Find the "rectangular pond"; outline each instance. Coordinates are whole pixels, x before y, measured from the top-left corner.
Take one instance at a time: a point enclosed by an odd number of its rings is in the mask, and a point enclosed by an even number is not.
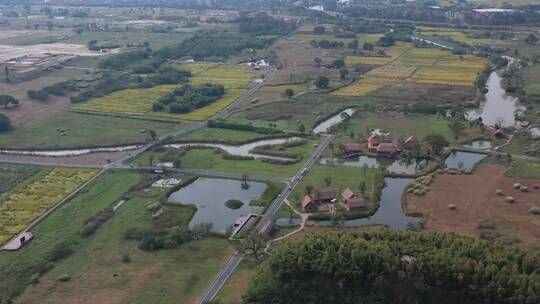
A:
[[[410,159],[410,160],[381,157],[377,157],[366,155],[361,155],[361,156],[343,159],[335,158],[322,158],[320,162],[323,164],[329,164],[333,163],[347,166],[362,167],[366,166],[369,168],[382,168],[390,173],[399,174],[414,174],[422,170],[429,164],[429,160],[417,159]]]
[[[484,159],[488,155],[484,154],[477,153],[458,151],[453,151],[446,159],[444,163],[444,167],[450,169],[456,169],[468,171],[472,171],[472,170],[477,163]]]
[[[199,178],[194,182],[187,186],[171,194],[168,199],[169,202],[181,204],[194,204],[198,209],[189,224],[190,228],[194,228],[195,224],[213,222],[212,232],[225,232],[228,226],[232,226],[237,219],[241,216],[261,212],[263,208],[256,206],[249,206],[250,201],[259,198],[267,188],[267,184],[259,182],[248,181],[248,189],[242,187],[243,182],[238,180],[223,179],[215,178]],[[239,209],[231,209],[225,205],[225,202],[232,199],[238,200],[244,203]]]

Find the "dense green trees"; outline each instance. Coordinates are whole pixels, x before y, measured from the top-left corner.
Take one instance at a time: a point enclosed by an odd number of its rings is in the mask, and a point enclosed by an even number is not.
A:
[[[0,95],[0,106],[2,106],[7,109],[10,105],[17,106],[19,105],[19,100],[10,95]]]
[[[263,12],[261,12],[253,16],[243,15],[238,18],[239,28],[239,33],[248,33],[256,35],[267,35],[272,34],[279,35],[286,34],[293,30],[295,26],[294,22],[281,19],[274,18]]]
[[[175,89],[172,93],[164,95],[153,107],[154,111],[160,111],[167,108],[170,113],[187,113],[199,108],[203,107],[219,99],[225,94],[225,90],[222,85],[210,84],[204,84],[197,86],[186,85]]]
[[[226,32],[220,33],[216,31],[211,33],[200,33],[173,46],[161,48],[160,50],[156,51],[155,56],[162,59],[176,59],[184,57],[192,57],[194,60],[199,61],[210,57],[225,58],[239,54],[242,50],[250,48],[253,49],[259,49],[264,47],[271,41],[268,39],[262,39],[251,37],[250,35]]]
[[[5,115],[1,113],[0,114],[0,132],[4,132],[10,130],[11,128],[11,124],[9,118]]]
[[[243,297],[246,303],[345,303],[465,303],[516,303],[531,304],[540,302],[540,253],[517,248],[507,248],[500,244],[452,234],[432,233],[397,232],[385,230],[377,233],[331,233],[310,235],[301,239],[286,241],[277,247],[256,274]]]
[[[120,70],[125,68],[129,66],[134,63],[147,58],[151,53],[151,49],[139,49],[135,50],[124,52],[107,57],[101,60],[98,65],[101,68],[117,69]]]
[[[328,88],[328,86],[330,82],[328,78],[324,76],[319,76],[315,81],[315,83],[316,87],[320,89],[324,89]]]

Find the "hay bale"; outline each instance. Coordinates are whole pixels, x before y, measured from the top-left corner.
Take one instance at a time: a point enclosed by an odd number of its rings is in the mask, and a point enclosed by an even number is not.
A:
[[[455,204],[449,204],[448,207],[449,210],[456,210],[456,208],[457,208]]]
[[[519,183],[514,183],[513,188],[515,189],[519,189],[522,185]]]
[[[540,215],[540,207],[532,207],[529,209],[529,213],[533,214],[534,215]]]
[[[441,175],[445,173],[444,170],[440,169],[439,169],[435,172],[437,172],[437,174]]]
[[[503,196],[503,191],[500,189],[496,189],[496,194],[499,196]]]
[[[523,186],[523,184],[519,189],[519,191],[524,192],[529,192],[529,190],[527,186]]]
[[[66,282],[70,281],[70,275],[68,274],[63,274],[59,276],[57,280],[61,282]]]
[[[540,185],[536,184],[532,186],[534,189],[540,189]]]
[[[506,197],[505,200],[507,203],[513,203],[515,202],[515,198],[513,197]]]
[[[158,210],[161,206],[160,207],[160,203],[156,202],[157,203],[153,203],[146,207],[146,209],[150,211],[154,211]]]

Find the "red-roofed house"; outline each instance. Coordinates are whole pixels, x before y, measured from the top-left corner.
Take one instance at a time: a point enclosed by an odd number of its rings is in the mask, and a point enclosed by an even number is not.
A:
[[[397,143],[395,142],[384,142],[377,146],[376,152],[384,155],[393,157],[397,155],[399,152],[397,148]]]
[[[329,203],[336,199],[336,192],[333,190],[329,188],[320,188],[314,190],[311,195],[311,199],[318,204]]]
[[[403,144],[403,148],[406,149],[410,150],[415,149],[418,147],[418,142],[415,136],[411,136],[405,140]]]
[[[357,196],[353,191],[348,188],[343,191],[342,195],[343,201],[344,206],[350,211],[366,209],[367,205],[366,201],[361,197]]]
[[[360,154],[362,152],[361,145],[357,143],[350,143],[344,145],[344,155],[347,156],[352,156]]]
[[[506,138],[506,134],[504,133],[503,129],[500,128],[498,129],[494,132],[494,136],[498,138]]]
[[[368,139],[368,147],[369,151],[373,152],[376,151],[376,150],[378,146],[381,142],[381,138],[380,134],[379,134],[375,132],[374,131]]]
[[[316,203],[312,200],[310,196],[306,195],[303,200],[302,203],[302,208],[303,208],[305,212],[312,213],[316,212],[318,211],[318,207]]]

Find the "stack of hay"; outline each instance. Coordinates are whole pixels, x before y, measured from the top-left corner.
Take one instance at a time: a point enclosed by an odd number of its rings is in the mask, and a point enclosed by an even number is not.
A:
[[[418,196],[420,196],[424,195],[428,192],[430,191],[429,185],[433,182],[434,178],[434,174],[428,174],[430,175],[422,176],[414,180],[409,186],[407,191],[408,193],[412,193]]]

